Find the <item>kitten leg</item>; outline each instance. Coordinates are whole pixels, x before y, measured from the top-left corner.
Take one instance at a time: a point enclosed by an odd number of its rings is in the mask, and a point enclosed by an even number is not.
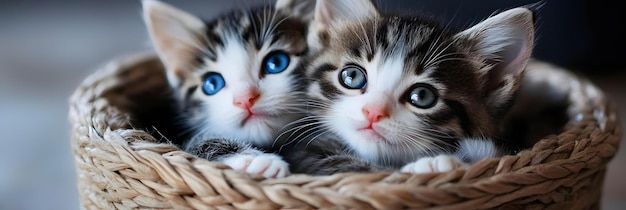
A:
[[[452,155],[441,155],[434,157],[425,157],[404,166],[401,170],[403,172],[423,173],[438,172],[445,172],[466,166],[486,158],[497,157],[502,156],[504,153],[503,149],[495,145],[495,142],[489,139],[465,138],[460,141],[458,151]]]
[[[258,174],[268,178],[279,178],[289,175],[289,165],[279,156],[272,153],[266,153],[246,143],[238,142],[225,139],[208,139],[210,140],[198,141],[193,141],[189,144],[185,146],[186,151],[199,157],[212,161],[217,161],[229,166],[235,170],[253,174]]]
[[[288,149],[283,149],[281,153],[292,166],[291,170],[295,173],[303,173],[313,175],[327,175],[344,172],[371,172],[392,171],[392,169],[372,163],[358,157],[350,152],[346,145],[340,143],[334,136],[321,136],[308,144],[303,144],[293,147],[288,147]]]
[[[449,155],[440,155],[433,157],[427,157],[421,158],[411,163],[407,164],[401,168],[400,172],[421,173],[427,173],[446,172],[450,171],[467,166],[468,165],[457,158],[457,157]]]
[[[296,172],[303,173],[314,175],[328,175],[337,173],[348,172],[374,172],[387,171],[386,169],[375,164],[372,164],[352,155],[344,155],[339,154],[335,155],[329,155],[319,156],[313,157],[309,156],[306,161],[296,163],[297,166],[292,169]]]
[[[464,138],[459,141],[459,146],[457,150],[454,155],[465,162],[472,164],[479,161],[483,159],[503,156],[506,152],[504,148],[497,146],[495,142],[491,139],[473,138]]]

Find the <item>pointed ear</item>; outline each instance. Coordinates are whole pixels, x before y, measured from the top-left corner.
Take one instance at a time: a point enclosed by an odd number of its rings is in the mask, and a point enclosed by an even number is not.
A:
[[[307,39],[310,46],[316,46],[321,48],[325,45],[327,37],[327,32],[328,28],[342,21],[359,21],[379,17],[380,14],[370,0],[317,0],[315,7],[313,20],[310,26],[310,32]]]
[[[157,53],[167,69],[168,78],[171,84],[176,84],[185,78],[191,70],[191,66],[202,44],[201,37],[205,30],[205,25],[201,20],[196,17],[162,2],[155,0],[143,0],[143,14],[152,42]]]
[[[275,9],[277,10],[306,21],[309,21],[313,19],[315,7],[317,0],[277,0],[275,4]]]
[[[345,20],[356,21],[364,19],[379,17],[379,13],[375,7],[370,0],[343,0],[339,1],[335,0],[318,0],[316,4],[314,21],[326,25],[330,25],[340,20]]]
[[[527,63],[532,53],[534,42],[534,27],[533,12],[525,8],[515,8],[500,13],[485,20],[468,29],[457,34],[456,38],[472,43],[470,51],[481,59],[485,66],[481,73],[485,76],[482,80],[485,82],[483,91],[487,94],[489,104],[495,105],[494,109],[502,109],[511,99],[518,87]]]

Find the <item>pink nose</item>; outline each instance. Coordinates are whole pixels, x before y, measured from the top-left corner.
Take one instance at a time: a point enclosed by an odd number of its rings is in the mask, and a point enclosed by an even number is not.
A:
[[[366,105],[362,110],[365,115],[370,123],[370,124],[376,122],[380,121],[381,119],[389,116],[386,107],[382,106],[372,105]]]
[[[234,105],[242,108],[246,110],[249,110],[254,104],[260,95],[256,90],[252,89],[251,89],[240,95],[234,97],[233,103]]]

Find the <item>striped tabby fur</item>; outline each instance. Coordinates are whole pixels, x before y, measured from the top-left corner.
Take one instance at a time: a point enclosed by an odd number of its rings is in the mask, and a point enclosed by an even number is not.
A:
[[[368,0],[327,1],[319,0],[315,12],[315,17],[307,40],[312,51],[307,76],[311,82],[308,89],[310,115],[300,120],[298,125],[285,134],[286,138],[282,153],[292,165],[292,172],[315,174],[329,174],[338,172],[396,170],[419,173],[445,171],[460,167],[483,158],[501,155],[504,151],[499,138],[501,130],[501,120],[511,105],[533,47],[533,16],[530,10],[523,8],[511,9],[489,18],[464,31],[454,31],[430,20],[414,17],[382,16]],[[367,83],[362,87],[354,82],[360,80],[359,68],[363,72]],[[433,92],[435,98],[434,104],[424,103]]]

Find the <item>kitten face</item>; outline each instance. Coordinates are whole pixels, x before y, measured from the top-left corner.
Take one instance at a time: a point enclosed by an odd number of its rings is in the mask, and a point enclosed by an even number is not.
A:
[[[330,47],[320,59],[328,69],[317,69],[312,77],[322,79],[308,91],[316,100],[323,101],[327,109],[316,110],[320,116],[324,116],[327,126],[344,139],[363,156],[373,158],[372,154],[384,156],[398,156],[408,160],[416,156],[426,155],[447,149],[454,145],[453,139],[464,134],[461,118],[469,118],[465,107],[460,107],[458,111],[461,117],[456,116],[453,109],[445,103],[461,104],[460,100],[469,100],[478,93],[464,90],[476,89],[477,82],[471,68],[460,72],[457,68],[446,70],[436,62],[451,56],[437,58],[433,53],[419,52],[411,54],[416,49],[427,49],[439,36],[442,47],[441,55],[452,54],[455,49],[451,47],[444,49],[449,43],[443,34],[437,34],[432,26],[424,25],[417,30],[398,33],[397,28],[404,27],[409,22],[397,20],[382,20],[379,26],[373,22],[364,24],[370,30],[365,34],[356,36],[375,36],[368,38],[370,42],[377,42],[379,46],[369,46],[358,38],[331,41]],[[337,37],[345,37],[357,28],[335,31]],[[460,91],[449,87],[457,84],[459,77],[465,80]],[[449,60],[459,66],[468,66],[467,62]],[[357,84],[353,87],[347,85],[349,79],[351,84],[359,83],[355,80],[363,80],[363,84]],[[432,55],[432,63],[426,62],[428,54]],[[475,111],[485,112],[484,108]]]
[[[304,21],[292,17],[274,8],[266,7],[262,8],[233,12],[222,16],[211,22],[200,24],[195,17],[171,8],[159,8],[147,11],[146,15],[155,47],[168,69],[168,80],[177,91],[184,110],[186,122],[198,138],[219,137],[251,142],[263,147],[271,142],[278,131],[287,123],[298,117],[297,106],[301,97],[300,71],[301,55],[307,50],[305,38],[306,26]]]
[[[319,37],[309,37],[309,42],[319,43],[324,46],[314,58],[307,74],[313,80],[308,89],[312,111],[323,127],[338,135],[360,156],[373,162],[382,162],[388,164],[402,164],[420,157],[443,153],[454,153],[459,139],[469,137],[489,138],[497,135],[495,127],[501,109],[507,109],[524,65],[511,64],[510,60],[525,60],[529,54],[526,49],[532,42],[532,35],[521,33],[520,43],[504,41],[496,43],[479,36],[489,36],[480,33],[494,29],[493,33],[513,31],[519,28],[523,31],[526,23],[513,25],[509,28],[490,25],[477,25],[477,28],[458,33],[449,32],[430,22],[416,18],[382,17],[374,10],[359,17],[354,17],[350,20],[339,20],[318,28]]]
[[[264,43],[258,49],[252,42],[242,42],[238,34],[225,35],[223,48],[217,50],[215,60],[203,57],[203,63],[194,74],[197,79],[205,78],[205,84],[210,74],[221,75],[216,77],[225,83],[223,88],[212,95],[208,95],[201,87],[207,88],[207,84],[203,85],[201,79],[189,84],[189,89],[196,88],[188,99],[191,103],[201,103],[201,107],[187,107],[191,108],[199,108],[194,120],[206,124],[202,129],[209,133],[217,134],[221,136],[233,136],[237,139],[271,139],[282,126],[293,120],[296,106],[298,104],[299,74],[296,70],[300,62],[300,56],[305,49],[302,33],[288,38],[289,32],[282,37],[271,37],[266,39],[278,39],[273,45],[269,40],[260,42]],[[287,30],[279,27],[278,30]]]

